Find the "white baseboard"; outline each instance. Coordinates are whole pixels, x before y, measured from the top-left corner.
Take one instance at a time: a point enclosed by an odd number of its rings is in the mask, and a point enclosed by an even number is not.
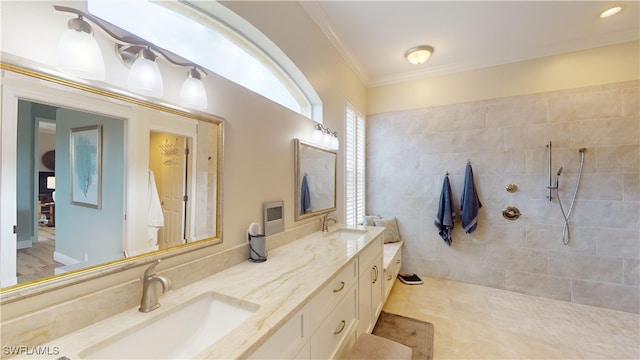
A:
[[[56,251],[54,253],[54,260],[65,265],[74,265],[82,262],[78,260]]]

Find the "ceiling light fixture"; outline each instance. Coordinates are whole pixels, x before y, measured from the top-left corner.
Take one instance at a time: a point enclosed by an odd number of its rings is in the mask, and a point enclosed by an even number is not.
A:
[[[623,9],[619,6],[615,6],[617,7],[613,7],[605,11],[600,14],[600,18],[606,18],[614,15],[620,12]]]
[[[56,51],[56,68],[63,72],[79,78],[94,80],[104,80],[105,76],[105,66],[103,57],[100,49],[93,35],[92,27],[80,15],[76,18],[70,19],[68,23],[68,30],[65,31],[59,40]]]
[[[421,64],[427,61],[433,52],[434,51],[433,47],[426,45],[422,45],[413,47],[405,52],[405,58],[411,63],[417,65]]]

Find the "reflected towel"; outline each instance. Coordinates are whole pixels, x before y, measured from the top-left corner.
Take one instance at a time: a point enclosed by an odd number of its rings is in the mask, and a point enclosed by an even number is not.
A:
[[[164,217],[160,199],[159,196],[153,171],[149,169],[148,177],[149,175],[148,182],[149,201],[148,214],[147,225],[151,227],[164,227]]]
[[[309,187],[308,182],[307,175],[304,175],[302,180],[301,191],[301,211],[303,214],[311,211],[311,203]]]
[[[482,205],[477,194],[474,182],[473,173],[471,165],[468,163],[466,167],[464,186],[460,204],[460,214],[462,226],[466,233],[472,233],[476,228],[479,209]]]
[[[440,197],[437,217],[434,222],[439,231],[439,233],[443,240],[450,246],[452,241],[451,235],[455,220],[456,220],[456,215],[454,207],[452,193],[448,176],[445,176]]]
[[[148,176],[148,191],[149,195],[148,214],[147,222],[148,230],[148,237],[147,241],[151,247],[157,245],[157,233],[159,228],[164,226],[164,218],[163,211],[160,200],[153,171],[149,169]]]

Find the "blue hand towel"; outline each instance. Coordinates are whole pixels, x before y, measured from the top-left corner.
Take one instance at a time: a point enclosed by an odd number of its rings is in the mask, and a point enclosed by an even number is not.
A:
[[[446,243],[450,246],[452,241],[451,235],[455,220],[456,220],[456,215],[454,207],[452,193],[448,176],[445,176],[439,202],[438,213],[434,223],[439,230],[439,234]]]
[[[477,220],[479,209],[482,205],[477,194],[474,182],[473,173],[471,165],[468,163],[466,167],[464,186],[460,204],[460,215],[463,229],[467,233],[473,232],[477,226]]]
[[[311,206],[310,193],[308,184],[307,175],[304,175],[302,180],[301,189],[301,211],[303,214],[311,211]]]

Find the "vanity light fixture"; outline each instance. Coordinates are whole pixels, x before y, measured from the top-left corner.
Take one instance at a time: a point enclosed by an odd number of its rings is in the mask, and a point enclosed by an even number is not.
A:
[[[622,7],[618,6],[610,8],[609,9],[605,11],[600,14],[600,18],[606,18],[614,15],[618,13],[622,10]]]
[[[105,24],[101,19],[76,9],[64,6],[54,5],[56,11],[66,12],[75,14],[79,17],[69,21],[69,29],[62,37],[58,46],[57,67],[60,71],[75,76],[93,80],[103,80],[105,76],[104,61],[98,45],[93,37],[91,25],[85,20],[89,20],[113,39],[115,43],[116,52],[122,62],[130,68],[127,86],[129,90],[138,94],[151,97],[163,97],[163,79],[157,63],[157,58],[162,58],[174,66],[191,68],[187,73],[187,77],[182,86],[180,94],[180,102],[182,106],[195,109],[207,109],[207,97],[205,88],[201,80],[201,74],[206,72],[196,64],[187,61],[179,56],[168,52],[143,39],[131,34],[120,36],[109,28],[115,28],[112,24]],[[99,53],[99,57],[92,52],[79,45],[77,40],[70,41],[65,38],[70,37],[79,38],[78,34],[82,36],[85,42],[92,41],[95,49]],[[83,71],[81,67],[71,62],[77,59],[86,59],[84,62],[92,66],[98,67],[97,75],[90,75],[94,72]],[[124,30],[116,28],[118,32],[123,32]]]
[[[94,37],[92,27],[88,22],[84,20],[82,15],[68,21],[68,30],[65,31],[59,40],[56,51],[56,68],[63,72],[76,77],[92,80],[104,80],[105,76],[105,65],[101,50]]]
[[[183,83],[180,96],[180,102],[183,106],[196,109],[207,109],[207,94],[203,83],[202,83],[200,74],[195,67],[188,71],[188,76]]]
[[[421,64],[427,61],[433,52],[434,51],[433,47],[426,45],[419,45],[421,46],[416,46],[409,49],[405,52],[405,58],[411,63],[417,65]]]
[[[329,128],[323,126],[322,124],[316,123],[314,127],[314,131],[312,136],[313,142],[324,147],[334,150],[339,150],[339,145],[338,134],[334,131]]]

